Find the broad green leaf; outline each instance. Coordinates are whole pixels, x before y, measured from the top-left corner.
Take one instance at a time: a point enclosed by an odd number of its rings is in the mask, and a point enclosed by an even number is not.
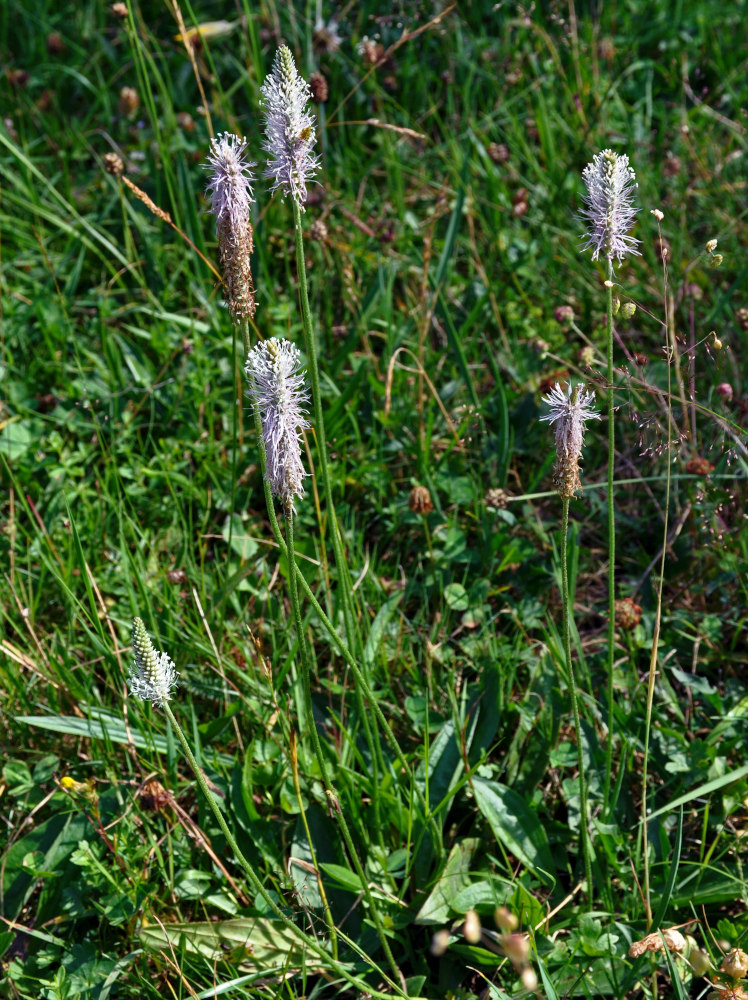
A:
[[[341,887],[351,892],[358,893],[362,892],[362,884],[357,874],[350,870],[340,865],[329,863],[321,863],[319,868],[328,875]]]
[[[479,843],[477,839],[472,838],[461,841],[452,848],[438,881],[421,907],[415,919],[415,923],[428,925],[444,923],[448,920],[452,909],[452,901],[459,891],[469,884],[468,870],[472,856]]]
[[[546,833],[537,816],[520,796],[511,789],[497,782],[475,777],[472,782],[478,807],[488,822],[496,838],[547,886],[555,882],[555,868]]]
[[[238,918],[215,922],[180,923],[142,926],[139,935],[143,946],[154,951],[166,950],[168,954],[172,947],[178,951],[183,947],[189,954],[198,954],[210,961],[224,961],[229,951],[238,962],[260,965],[264,967],[276,965],[304,965],[307,969],[321,967],[319,957],[309,954],[304,943],[290,928],[278,921],[265,918]]]

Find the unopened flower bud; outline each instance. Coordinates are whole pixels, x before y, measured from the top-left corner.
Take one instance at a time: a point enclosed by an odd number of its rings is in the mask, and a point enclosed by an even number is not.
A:
[[[520,978],[523,988],[529,992],[535,992],[538,985],[538,979],[533,967],[527,966],[520,972]]]
[[[472,944],[476,944],[480,942],[482,935],[482,929],[479,916],[475,910],[468,910],[465,914],[463,929],[465,940]]]
[[[728,383],[720,383],[716,388],[717,393],[724,399],[729,402],[733,397],[733,390],[732,386]]]
[[[513,913],[504,906],[498,906],[494,912],[494,919],[497,926],[503,933],[511,932],[517,929],[519,922],[515,914]]]

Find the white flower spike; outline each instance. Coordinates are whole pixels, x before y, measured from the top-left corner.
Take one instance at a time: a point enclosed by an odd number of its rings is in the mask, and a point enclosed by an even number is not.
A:
[[[564,498],[574,497],[575,492],[581,491],[579,467],[586,421],[590,419],[599,419],[599,415],[593,407],[595,396],[594,392],[589,392],[578,386],[572,389],[570,382],[565,393],[558,382],[555,386],[542,400],[550,407],[550,412],[539,419],[556,424],[555,432],[556,458],[553,482],[560,496]]]
[[[171,691],[177,684],[178,674],[172,661],[167,653],[155,650],[141,619],[137,617],[133,620],[132,631],[133,659],[127,680],[131,693],[143,701],[152,701],[156,708],[171,699]]]
[[[638,209],[634,206],[633,197],[637,185],[634,172],[629,163],[628,156],[606,149],[596,155],[583,171],[583,179],[588,191],[584,198],[586,206],[581,215],[589,224],[581,250],[592,249],[592,258],[596,261],[601,254],[612,263],[614,256],[620,263],[627,254],[640,255],[636,248],[640,241],[627,235],[634,223]]]
[[[301,458],[301,432],[310,425],[305,416],[308,399],[304,376],[300,371],[301,362],[300,351],[287,340],[270,339],[256,345],[248,354],[245,370],[248,379],[250,399],[260,412],[266,456],[266,474],[273,493],[278,496],[287,515],[294,512],[293,498],[304,496],[303,481],[306,475]]]
[[[307,195],[307,183],[312,180],[320,159],[312,153],[315,142],[315,117],[306,109],[311,96],[308,84],[298,73],[290,50],[284,44],[277,51],[272,70],[261,86],[261,100],[265,114],[265,140],[262,146],[271,156],[263,175],[273,180],[271,191],[281,189],[285,196],[291,196],[302,209]]]
[[[220,258],[231,317],[237,323],[255,315],[255,298],[251,267],[251,255],[253,248],[253,234],[250,216],[250,205],[254,199],[252,185],[254,164],[245,158],[247,140],[231,133],[224,133],[211,141],[211,146],[206,168],[212,171],[206,192],[211,198],[211,212],[215,215]]]

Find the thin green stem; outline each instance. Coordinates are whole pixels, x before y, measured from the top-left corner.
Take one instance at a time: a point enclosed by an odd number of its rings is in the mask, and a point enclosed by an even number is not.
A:
[[[296,938],[305,944],[310,951],[324,960],[325,965],[333,970],[348,982],[360,989],[364,986],[360,979],[354,976],[316,940],[297,926],[280,908],[264,886],[254,868],[243,854],[228,826],[215,796],[209,787],[203,773],[196,760],[184,733],[167,702],[162,707],[179,741],[200,788],[237,862],[243,870],[250,884],[276,918],[292,931]],[[385,1000],[390,994],[368,991],[374,995]],[[400,992],[399,984],[393,982],[386,977],[388,982]],[[372,963],[372,967],[380,975],[386,974]]]
[[[591,847],[589,837],[587,791],[587,787],[584,763],[583,744],[576,683],[572,660],[571,639],[571,625],[572,609],[570,603],[568,576],[568,543],[569,497],[562,497],[562,537],[561,560],[564,651],[571,697],[574,726],[576,735],[580,791],[580,835],[587,887],[588,908],[592,909],[593,895],[593,887],[591,861]]]
[[[301,613],[301,609],[298,592],[294,544],[294,524],[293,513],[289,511],[286,515],[287,554],[289,565],[289,584],[299,649],[302,673],[302,683],[309,731],[328,801],[341,831],[347,850],[357,874],[385,955],[396,977],[403,978],[396,962],[383,926],[378,908],[371,892],[366,874],[355,847],[350,830],[331,783],[314,716],[311,692],[311,676],[308,651]]]
[[[652,915],[650,884],[650,867],[648,851],[647,812],[647,789],[649,750],[653,704],[657,669],[658,647],[661,622],[663,585],[668,539],[669,515],[669,502],[671,487],[672,400],[672,366],[675,355],[673,344],[674,338],[672,334],[667,308],[667,293],[665,297],[666,305],[665,326],[668,339],[667,394],[667,409],[666,486],[662,551],[660,563],[660,571],[656,592],[656,608],[648,679],[643,760],[642,767],[641,823],[642,837],[644,878],[644,894],[647,929],[651,927]]]
[[[324,917],[329,931],[333,958],[338,959],[337,929],[335,925],[320,870],[317,861],[316,853],[303,802],[298,771],[298,760],[295,734],[293,729],[290,734],[290,751],[293,781],[299,807],[301,818],[308,844],[312,865],[316,874],[316,879],[322,905]]]
[[[615,456],[613,334],[613,267],[611,258],[609,262],[609,279],[607,283],[607,372],[608,394],[607,406],[608,430],[607,507],[608,542],[608,629],[607,684],[607,733],[603,803],[603,815],[607,817],[609,807],[612,778],[614,730],[614,672],[615,650],[615,536],[614,479]]]
[[[320,386],[316,344],[310,311],[300,207],[296,200],[292,199],[294,218],[297,268],[303,331],[312,391],[312,399],[319,458],[319,472],[322,479],[327,508],[328,519],[339,583],[347,642],[352,651],[358,644],[358,635],[355,622],[352,587],[332,494],[332,482],[327,459],[326,438]],[[370,723],[360,688],[357,683],[354,691],[373,767],[373,780],[376,786],[385,770],[385,766],[377,728]],[[381,832],[382,824],[376,816],[376,829]],[[378,797],[375,797],[375,811],[379,809]]]

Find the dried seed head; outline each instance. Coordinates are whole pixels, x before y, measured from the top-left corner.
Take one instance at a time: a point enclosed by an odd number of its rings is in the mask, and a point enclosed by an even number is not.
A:
[[[748,954],[739,948],[734,948],[726,954],[720,966],[719,971],[733,979],[744,979],[748,974]]]
[[[676,928],[670,928],[663,931],[653,932],[630,946],[628,953],[630,957],[638,957],[648,951],[655,952],[667,949],[672,952],[681,953],[686,949],[687,943],[685,938]]]
[[[409,496],[409,507],[412,512],[425,515],[433,511],[434,507],[429,491],[425,486],[416,485],[411,490]]]
[[[121,176],[124,171],[124,164],[122,159],[117,153],[109,152],[103,155],[105,171],[115,176]]]
[[[156,708],[171,699],[171,691],[177,684],[178,675],[173,662],[166,652],[157,652],[154,648],[141,619],[137,617],[133,620],[132,633],[133,659],[127,680],[131,693],[140,699],[152,701]]]
[[[212,172],[205,192],[211,197],[211,212],[215,215],[220,258],[230,313],[236,323],[254,316],[256,306],[251,267],[251,255],[253,248],[253,234],[250,216],[250,205],[254,199],[252,187],[254,164],[245,158],[246,139],[230,133],[224,133],[211,141],[211,146],[206,167]]]
[[[686,465],[686,471],[690,474],[707,477],[714,471],[714,465],[707,459],[701,456],[697,456],[689,461]]]
[[[583,179],[588,191],[584,198],[586,206],[581,215],[589,224],[581,250],[592,249],[593,261],[602,255],[612,263],[614,256],[620,263],[627,254],[640,254],[636,248],[639,241],[627,234],[634,223],[637,210],[633,203],[633,193],[637,185],[634,171],[629,165],[628,156],[606,149],[596,155],[583,171]]]
[[[642,608],[631,599],[627,597],[615,601],[614,607],[615,621],[615,625],[619,628],[628,630],[633,628],[641,622]]]
[[[118,103],[118,110],[121,115],[128,117],[133,116],[139,107],[139,96],[135,88],[129,86],[121,87]]]
[[[261,101],[265,115],[265,140],[262,147],[270,154],[270,160],[263,175],[273,180],[271,191],[281,189],[284,195],[291,196],[302,209],[307,193],[307,183],[312,180],[320,161],[313,151],[315,141],[315,117],[306,109],[311,96],[309,86],[298,73],[290,50],[284,44],[277,51],[272,70],[261,86]]]
[[[303,481],[306,475],[301,458],[301,432],[310,425],[305,416],[308,399],[299,351],[293,344],[284,340],[271,339],[256,345],[248,354],[245,369],[249,385],[249,395],[254,405],[260,412],[266,456],[266,476],[274,495],[278,496],[287,515],[294,512],[294,497],[304,496]]]
[[[599,419],[599,415],[593,408],[595,395],[579,386],[572,389],[570,382],[565,393],[557,382],[555,386],[542,400],[550,407],[550,412],[539,419],[555,424],[556,461],[554,467],[554,485],[562,498],[571,498],[577,491],[581,491],[581,484],[579,474],[579,462],[581,455],[586,420]]]
[[[487,508],[499,510],[507,509],[509,494],[503,489],[498,487],[489,489],[484,496],[484,503]]]
[[[310,92],[313,100],[317,103],[324,103],[328,100],[329,94],[329,89],[327,80],[321,72],[315,71],[310,75],[309,82]]]

